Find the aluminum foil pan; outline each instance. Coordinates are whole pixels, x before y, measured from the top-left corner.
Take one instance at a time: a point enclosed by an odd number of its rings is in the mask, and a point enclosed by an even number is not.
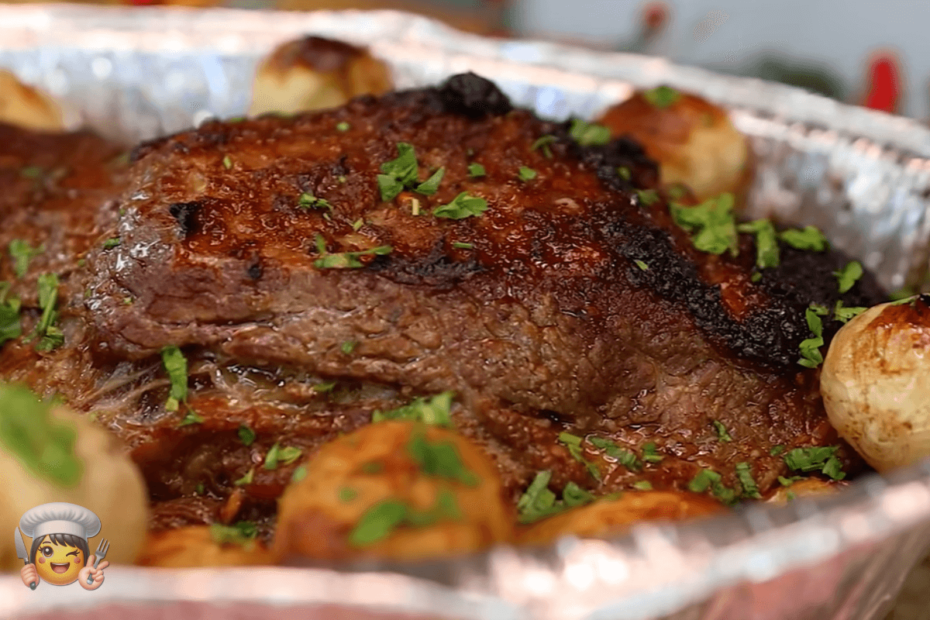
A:
[[[537,42],[486,39],[463,34],[426,19],[393,12],[321,12],[308,14],[215,10],[32,6],[0,6],[0,65],[49,90],[67,105],[72,125],[84,124],[127,142],[183,129],[212,116],[240,116],[248,109],[250,84],[257,62],[278,43],[310,32],[367,45],[391,65],[399,88],[430,84],[469,69],[496,81],[518,105],[534,108],[543,117],[591,116],[639,88],[664,84],[697,93],[728,107],[738,128],[750,136],[759,164],[751,198],[753,214],[820,226],[837,245],[862,259],[889,289],[924,281],[930,250],[930,131],[915,122],[844,105],[782,85],[718,75],[645,57],[603,53]],[[33,593],[15,576],[0,577],[0,616],[22,618],[95,618],[131,614],[136,618],[252,617],[285,618],[628,619],[710,620],[757,619],[863,620],[883,617],[909,569],[930,551],[930,462],[887,477],[866,477],[838,496],[816,500],[800,499],[785,507],[745,506],[722,518],[676,525],[642,524],[611,542],[569,539],[545,549],[497,548],[485,554],[424,565],[198,570],[108,568],[106,586],[95,592],[47,586]]]

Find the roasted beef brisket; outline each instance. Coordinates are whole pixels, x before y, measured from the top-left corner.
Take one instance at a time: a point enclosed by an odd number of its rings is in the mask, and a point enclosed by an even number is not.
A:
[[[103,150],[80,157],[58,191],[75,193],[73,212],[60,213],[57,198],[37,199],[15,168],[33,164],[0,140],[0,183],[19,192],[0,197],[4,222],[0,245],[20,237],[56,250],[53,258],[37,258],[22,285],[32,323],[38,312],[30,285],[41,270],[56,270],[81,284],[65,288],[62,314],[73,317],[63,347],[41,355],[19,340],[6,344],[0,356],[0,378],[26,381],[46,393],[56,391],[125,438],[146,475],[155,502],[157,527],[270,512],[294,465],[265,470],[261,459],[275,442],[309,451],[338,434],[370,422],[371,413],[448,390],[455,392],[455,426],[489,450],[515,498],[539,470],[551,469],[555,488],[571,481],[603,493],[648,481],[657,489],[685,489],[701,468],[713,469],[737,489],[736,463],[747,462],[762,492],[788,471],[773,449],[840,444],[827,421],[818,391],[818,371],[798,365],[800,343],[811,336],[804,314],[809,304],[858,306],[879,303],[883,295],[868,273],[841,296],[834,273],[849,261],[837,251],[800,251],[780,242],[781,264],[755,277],[756,245],[752,234],[740,234],[738,255],[702,253],[673,219],[657,185],[657,167],[629,140],[583,146],[569,123],[546,122],[512,106],[495,85],[471,74],[454,77],[443,86],[356,99],[341,108],[291,117],[267,116],[241,122],[215,122],[138,146],[127,181],[105,163],[112,154],[83,136],[45,137],[54,153],[73,149],[70,141]],[[186,411],[165,411],[168,385],[159,354],[167,346],[180,346],[190,362],[190,408],[202,421],[181,426]],[[630,468],[588,445],[579,453],[558,437],[562,433],[608,439],[638,455],[652,442],[661,458]],[[850,472],[861,463],[845,444],[839,454]],[[55,382],[29,368],[58,368]],[[840,325],[824,317],[825,341]],[[242,441],[241,428],[254,430],[255,442]],[[411,169],[405,145],[412,145],[417,166]]]

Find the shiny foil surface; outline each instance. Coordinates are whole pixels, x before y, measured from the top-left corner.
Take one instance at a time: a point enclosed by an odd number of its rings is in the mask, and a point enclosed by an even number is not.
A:
[[[390,64],[398,88],[435,84],[451,74],[470,70],[495,81],[515,102],[549,118],[590,117],[638,89],[663,84],[699,94],[729,109],[737,128],[750,137],[756,159],[756,175],[750,198],[751,214],[820,227],[837,246],[860,258],[889,290],[924,282],[930,257],[930,130],[914,121],[855,108],[779,84],[718,75],[641,56],[596,52],[540,42],[487,39],[460,33],[431,20],[395,12],[319,12],[310,14],[169,8],[109,8],[56,5],[0,6],[0,66],[14,71],[23,81],[43,87],[65,105],[70,126],[84,125],[128,143],[195,126],[207,118],[242,116],[249,107],[251,82],[259,60],[277,44],[310,33],[365,45]],[[674,525],[642,524],[612,542],[566,539],[551,547],[535,549],[498,548],[481,555],[427,564],[172,570],[111,566],[105,586],[97,591],[46,586],[36,593],[23,586],[17,574],[0,577],[0,618],[59,618],[65,609],[69,620],[131,615],[135,620],[213,618],[427,619],[660,620],[865,620],[883,617],[909,569],[930,551],[930,462],[890,476],[862,478],[837,497],[797,500],[784,507],[746,505],[723,517]]]

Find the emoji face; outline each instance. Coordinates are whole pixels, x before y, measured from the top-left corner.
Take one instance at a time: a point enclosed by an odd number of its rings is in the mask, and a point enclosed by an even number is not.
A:
[[[45,536],[41,542],[35,556],[35,565],[38,576],[43,580],[51,584],[61,586],[70,584],[77,580],[79,571],[84,567],[86,560],[82,549],[64,544],[57,544],[49,536]]]

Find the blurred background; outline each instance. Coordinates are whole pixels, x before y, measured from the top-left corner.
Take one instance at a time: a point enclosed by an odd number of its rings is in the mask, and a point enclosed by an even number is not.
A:
[[[930,41],[923,32],[930,21],[930,2],[890,0],[881,3],[864,0],[782,0],[774,3],[757,0],[495,0],[101,0],[105,3],[139,5],[166,4],[288,10],[355,9],[400,9],[436,18],[460,29],[486,35],[541,38],[602,49],[660,55],[683,64],[699,65],[721,72],[758,77],[792,84],[847,102],[930,121]]]

